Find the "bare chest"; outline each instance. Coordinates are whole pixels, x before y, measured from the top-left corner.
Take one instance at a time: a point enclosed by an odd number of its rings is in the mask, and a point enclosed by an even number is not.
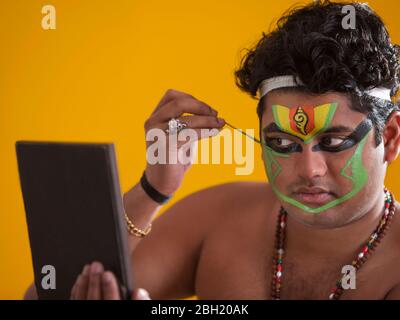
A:
[[[196,281],[196,293],[199,299],[250,299],[261,300],[270,299],[273,270],[272,256],[274,251],[274,230],[263,230],[258,226],[254,226],[251,233],[247,227],[247,233],[235,228],[221,231],[208,238],[204,244],[198,267]],[[284,261],[281,297],[283,299],[328,299],[332,289],[337,281],[343,276],[342,268],[345,263],[325,260],[313,261],[302,259],[300,254],[295,259],[288,256]],[[384,275],[389,272],[391,267],[389,261],[384,261],[384,255],[375,255],[355,275],[356,289],[350,287],[345,291],[340,299],[383,299],[393,284],[393,279]]]

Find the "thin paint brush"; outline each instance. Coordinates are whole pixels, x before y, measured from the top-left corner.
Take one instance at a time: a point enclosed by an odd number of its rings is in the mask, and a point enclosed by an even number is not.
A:
[[[252,136],[251,136],[243,131],[237,128],[225,121],[225,124],[232,128],[233,129],[238,131],[249,138],[255,141],[256,142],[261,144],[261,141],[258,139]]]

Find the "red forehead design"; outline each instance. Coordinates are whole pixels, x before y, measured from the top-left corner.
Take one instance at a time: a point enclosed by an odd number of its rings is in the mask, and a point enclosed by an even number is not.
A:
[[[290,108],[289,115],[290,127],[291,125],[292,130],[301,134],[306,135],[311,132],[314,128],[315,127],[314,116],[314,108],[310,106],[299,106],[301,107],[294,108]],[[303,127],[304,132],[301,131],[300,127]],[[301,119],[301,122],[299,122],[299,119]]]

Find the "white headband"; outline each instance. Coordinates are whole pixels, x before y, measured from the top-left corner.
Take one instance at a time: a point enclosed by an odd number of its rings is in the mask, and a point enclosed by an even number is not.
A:
[[[268,93],[273,90],[286,87],[292,87],[305,86],[299,78],[289,75],[287,76],[280,76],[267,79],[262,81],[259,87],[259,100]],[[389,101],[391,102],[390,89],[380,87],[369,90],[365,91],[366,94],[374,97]]]

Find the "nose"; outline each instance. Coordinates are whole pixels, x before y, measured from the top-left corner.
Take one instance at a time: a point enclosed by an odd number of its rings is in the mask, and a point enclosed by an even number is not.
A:
[[[296,162],[296,166],[297,174],[301,177],[306,180],[314,179],[319,177],[323,177],[327,172],[327,166],[325,157],[323,152],[313,152],[311,144],[303,147],[303,151],[299,154]]]

